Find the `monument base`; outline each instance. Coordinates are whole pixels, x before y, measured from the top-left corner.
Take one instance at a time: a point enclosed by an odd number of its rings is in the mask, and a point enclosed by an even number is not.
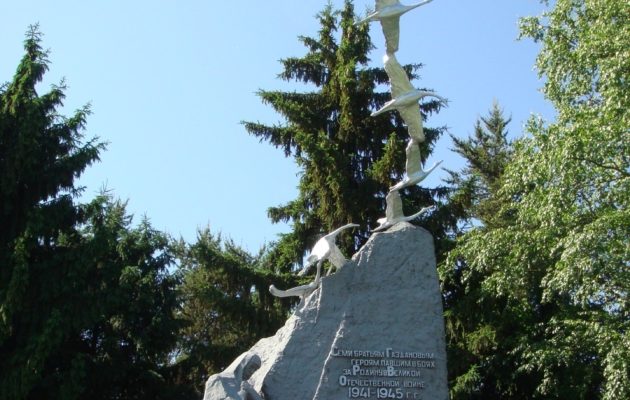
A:
[[[227,398],[255,399],[258,393],[265,400],[407,399],[448,400],[446,356],[442,302],[437,273],[432,236],[425,230],[406,223],[399,223],[387,231],[374,234],[343,268],[333,275],[322,279],[320,287],[304,300],[282,328],[272,337],[262,339],[247,352],[249,357],[260,361],[260,367],[251,374],[247,374],[246,381],[230,383],[235,387],[251,388],[247,395],[242,389],[242,397],[221,397],[212,391],[219,379],[234,375],[230,370],[240,364],[236,362],[225,371],[208,379],[204,400]]]

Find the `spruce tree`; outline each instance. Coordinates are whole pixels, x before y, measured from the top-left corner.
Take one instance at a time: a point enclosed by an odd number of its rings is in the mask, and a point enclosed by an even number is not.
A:
[[[46,392],[46,398],[54,398],[56,384],[66,386],[68,376],[76,376],[76,399],[103,399],[122,398],[145,399],[172,399],[191,398],[192,389],[173,378],[174,370],[172,356],[183,321],[175,315],[181,303],[176,289],[179,279],[168,270],[174,265],[168,236],[154,229],[145,217],[136,227],[123,202],[113,200],[110,195],[104,194],[80,208],[86,217],[75,238],[67,243],[75,255],[70,264],[71,274],[65,279],[73,288],[72,294],[66,294],[65,307],[71,310],[71,324],[62,347],[57,350],[54,360],[58,372],[45,371],[47,385],[39,385],[40,393]],[[59,390],[59,398],[65,398],[65,394]]]
[[[438,267],[444,300],[450,387],[454,398],[491,398],[492,389],[485,390],[482,397],[477,397],[475,392],[483,374],[497,378],[510,371],[502,369],[501,364],[506,359],[498,358],[495,365],[487,361],[484,371],[479,371],[478,360],[496,354],[501,344],[496,342],[497,330],[503,331],[502,322],[508,327],[513,323],[504,315],[497,314],[493,303],[481,295],[483,282],[490,276],[486,272],[471,268],[463,257],[453,257],[457,248],[451,253],[443,254]],[[498,195],[504,173],[513,152],[512,144],[507,140],[509,120],[496,101],[486,117],[481,117],[475,122],[473,134],[467,138],[452,137],[454,145],[453,151],[464,158],[465,166],[459,171],[450,171],[447,179],[450,189],[444,209],[450,210],[451,216],[457,222],[452,233],[451,251],[455,247],[459,238],[468,231],[480,226],[486,228],[507,223],[503,214],[497,212],[498,207],[510,205]]]
[[[294,159],[300,171],[299,191],[298,198],[280,206],[270,208],[268,214],[273,222],[291,222],[293,232],[283,235],[272,251],[275,266],[287,272],[291,264],[300,260],[320,236],[350,222],[360,224],[361,228],[340,236],[338,243],[345,254],[350,255],[369,237],[369,230],[377,225],[376,220],[384,216],[385,198],[388,188],[403,176],[405,157],[405,148],[408,135],[401,119],[393,113],[373,118],[369,115],[391,98],[388,92],[379,92],[377,86],[389,82],[384,69],[369,67],[368,53],[372,48],[367,24],[355,25],[356,19],[352,2],[346,1],[342,10],[335,12],[330,4],[317,16],[321,27],[316,37],[300,36],[300,41],[307,47],[307,53],[302,57],[282,59],[283,70],[279,75],[283,80],[301,82],[314,86],[316,90],[309,92],[291,92],[260,90],[259,96],[285,119],[285,123],[273,126],[250,122],[243,123],[249,133],[283,150],[285,155]],[[433,203],[438,192],[415,187],[407,189],[404,196],[406,208],[415,210]],[[427,158],[434,143],[441,133],[442,129],[425,129],[427,139],[421,149],[423,160]],[[439,104],[433,101],[420,105],[424,116],[438,110]],[[416,64],[404,67],[412,80],[418,77],[414,74],[421,65]]]
[[[179,380],[194,388],[198,398],[203,396],[203,386],[208,376],[224,369],[240,354],[244,352],[262,337],[271,336],[284,323],[289,303],[278,300],[269,293],[268,288],[272,283],[290,285],[293,281],[285,282],[283,277],[275,274],[264,267],[264,251],[252,256],[229,240],[225,240],[206,229],[199,232],[196,242],[190,244],[180,241],[174,246],[182,279],[180,290],[181,309],[179,313],[186,326],[179,332],[179,347],[175,366]]]
[[[70,326],[68,311],[58,305],[63,293],[70,296],[71,290],[67,282],[71,267],[72,252],[63,246],[64,236],[74,235],[76,224],[81,222],[80,211],[74,206],[72,198],[78,191],[73,182],[89,164],[97,160],[103,145],[93,140],[82,144],[82,129],[89,111],[86,106],[67,119],[56,112],[64,98],[64,85],[56,86],[41,96],[35,90],[48,68],[47,52],[40,47],[41,34],[36,27],[31,27],[25,41],[25,52],[12,81],[2,86],[0,93],[0,224],[0,344],[0,398],[26,398],[36,384],[43,379],[45,370],[61,345]]]
[[[59,399],[168,398],[174,394],[165,387],[169,361],[179,323],[173,316],[177,302],[174,289],[176,281],[167,271],[171,259],[168,253],[166,236],[152,229],[146,220],[134,229],[123,205],[107,196],[100,196],[88,205],[76,205],[75,196],[80,191],[75,182],[87,166],[96,161],[104,146],[95,139],[83,142],[82,134],[89,109],[85,107],[68,118],[56,112],[63,102],[65,88],[62,84],[39,96],[36,89],[48,67],[47,53],[41,49],[41,33],[33,26],[26,36],[25,54],[12,81],[0,89],[0,278],[0,399]]]
[[[29,31],[24,44],[26,53],[20,63],[12,82],[3,84],[0,89],[0,200],[3,204],[0,214],[2,225],[0,232],[0,248],[3,266],[7,264],[18,237],[31,228],[30,223],[46,224],[48,219],[55,219],[57,223],[63,223],[64,227],[71,226],[79,219],[70,206],[71,197],[79,192],[73,181],[92,163],[97,160],[103,145],[94,139],[82,144],[82,131],[90,107],[84,107],[69,118],[58,115],[55,109],[63,104],[65,85],[53,86],[49,92],[39,96],[35,87],[42,79],[48,68],[48,54],[40,46],[41,34],[35,25]],[[20,282],[12,268],[5,267],[0,276],[0,282]],[[46,238],[55,233],[48,230]]]
[[[496,207],[494,197],[500,185],[503,172],[510,158],[512,151],[511,143],[507,139],[508,132],[507,127],[511,119],[504,116],[503,111],[496,101],[486,117],[480,117],[475,123],[473,135],[465,139],[459,138],[451,135],[455,153],[464,158],[466,165],[461,171],[453,171],[447,170],[449,174],[445,181],[451,188],[448,197],[449,206],[453,208],[454,214],[461,218],[459,226],[469,226],[474,223],[488,225],[496,215]]]

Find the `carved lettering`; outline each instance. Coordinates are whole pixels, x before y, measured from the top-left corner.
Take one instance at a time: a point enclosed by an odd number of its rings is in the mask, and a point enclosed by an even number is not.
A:
[[[422,390],[426,389],[425,370],[436,368],[435,354],[431,352],[403,351],[387,347],[384,351],[376,350],[360,350],[333,348],[330,356],[350,359],[348,368],[343,368],[339,377],[339,387],[347,387],[347,398],[384,399],[421,399]]]

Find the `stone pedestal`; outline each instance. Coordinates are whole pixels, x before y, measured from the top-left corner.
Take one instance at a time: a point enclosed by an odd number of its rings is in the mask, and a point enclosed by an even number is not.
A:
[[[321,286],[304,301],[274,337],[262,339],[248,352],[261,358],[261,365],[246,382],[266,400],[278,400],[395,399],[448,400],[446,357],[442,303],[437,276],[432,236],[426,230],[401,222],[386,232],[374,234],[362,249],[336,274],[322,279]],[[204,400],[214,400],[207,391]]]

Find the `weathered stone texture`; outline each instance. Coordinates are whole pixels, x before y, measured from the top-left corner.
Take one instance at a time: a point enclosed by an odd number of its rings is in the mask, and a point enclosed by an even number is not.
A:
[[[249,351],[262,359],[261,367],[253,373],[247,382],[267,400],[284,400],[307,399],[328,400],[358,398],[392,398],[443,400],[448,398],[443,314],[432,237],[426,230],[401,222],[386,232],[374,234],[362,249],[336,274],[322,279],[320,287],[304,301],[275,336],[260,341]],[[377,386],[396,383],[401,386],[384,389]],[[375,352],[348,356],[347,351]],[[408,365],[390,365],[403,361]],[[405,384],[421,387],[404,388]],[[205,400],[214,399],[206,393]],[[387,397],[382,397],[387,389]]]

